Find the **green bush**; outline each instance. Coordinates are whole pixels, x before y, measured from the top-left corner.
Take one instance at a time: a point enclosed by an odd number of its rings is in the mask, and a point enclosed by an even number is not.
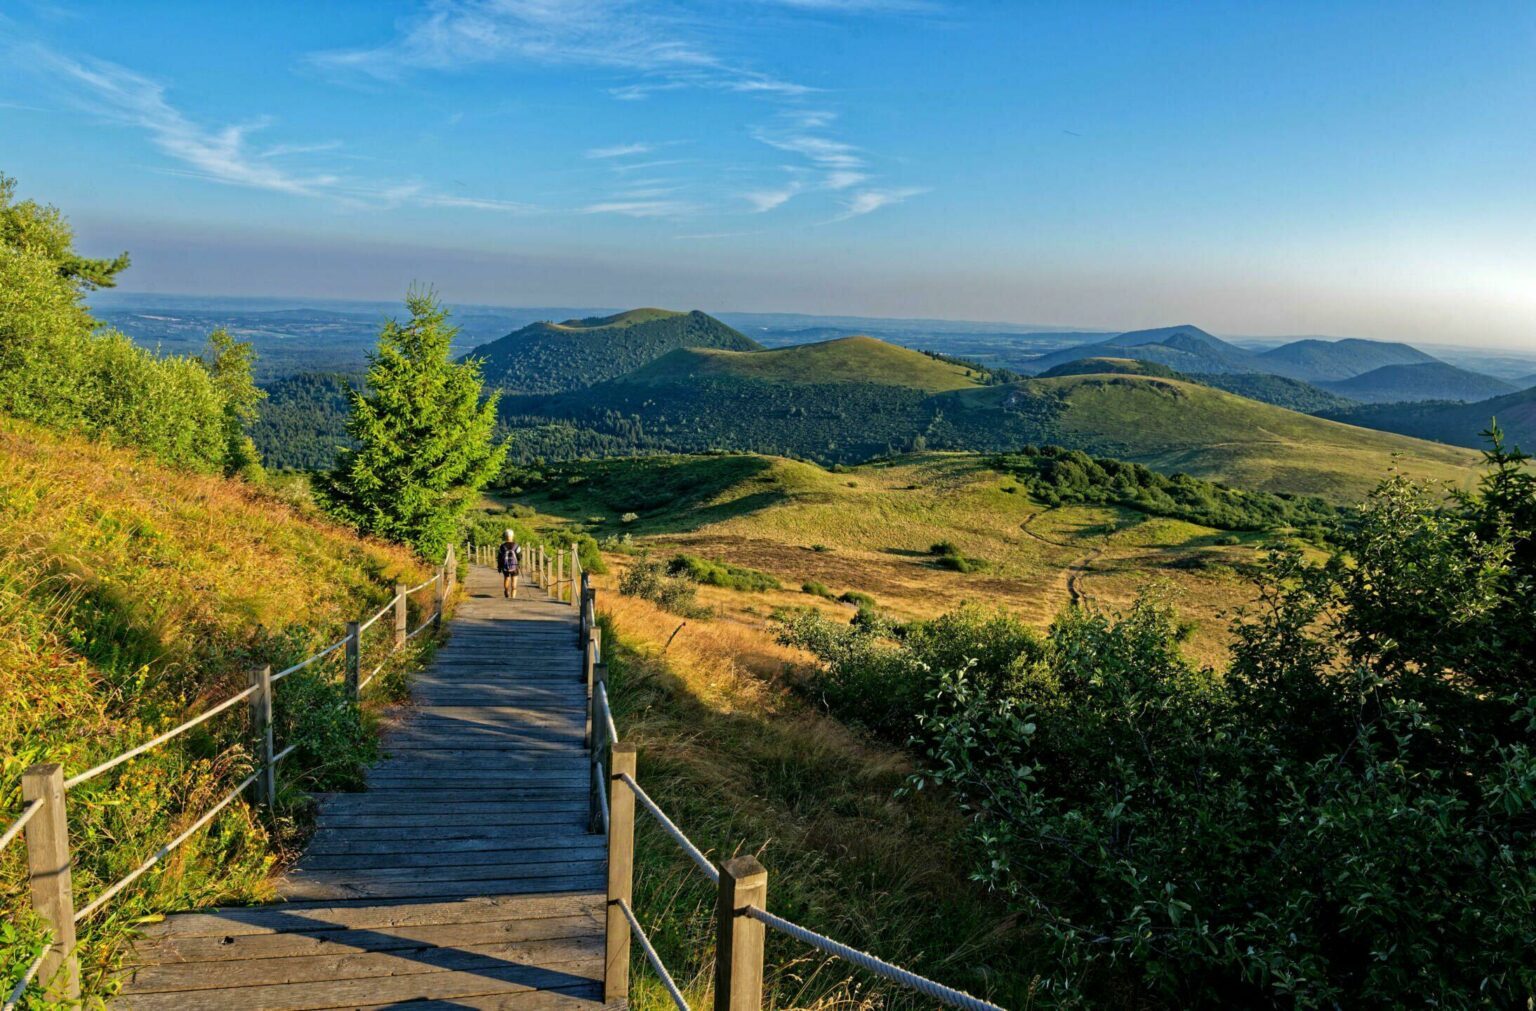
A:
[[[1123,616],[1067,609],[1042,639],[1008,619],[966,610],[904,628],[842,627],[807,614],[786,620],[782,638],[818,656],[813,688],[828,707],[892,740],[912,742],[923,768],[909,788],[942,786],[967,817],[977,852],[974,874],[1011,899],[1033,952],[1039,1002],[1055,1007],[1524,1007],[1536,989],[1536,770],[1536,626],[1536,479],[1524,459],[1496,444],[1479,489],[1448,501],[1398,478],[1376,492],[1333,561],[1312,565],[1296,547],[1272,551],[1261,575],[1262,608],[1236,617],[1231,661],[1220,671],[1194,665],[1180,652],[1185,630],[1168,607],[1145,597]]]
[[[58,210],[29,201],[14,202],[15,181],[0,175],[0,411],[58,430],[78,432],[142,450],[160,461],[188,469],[254,473],[254,454],[245,433],[257,393],[250,382],[248,346],[227,340],[215,347],[212,368],[199,357],[157,356],[116,331],[99,332],[84,306],[84,292],[111,285],[128,263],[126,254],[112,261],[84,259],[73,252],[73,233]],[[237,358],[246,364],[243,376],[233,366]]]
[[[711,611],[696,602],[696,584],[690,579],[670,574],[659,560],[645,558],[635,562],[621,576],[618,587],[620,593],[649,600],[666,610],[684,617],[708,617]]]
[[[852,604],[861,608],[874,608],[876,603],[874,597],[861,591],[847,590],[836,598],[841,602]]]
[[[780,589],[781,583],[769,573],[716,560],[705,559],[682,552],[672,558],[668,565],[668,574],[685,576],[695,582],[741,591],[761,591]]]
[[[833,599],[834,595],[830,589],[824,584],[816,581],[807,581],[801,585],[802,592],[813,595],[829,599]]]

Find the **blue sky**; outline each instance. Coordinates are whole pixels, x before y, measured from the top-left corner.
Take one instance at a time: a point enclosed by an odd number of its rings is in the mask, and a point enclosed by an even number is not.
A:
[[[71,215],[87,248],[135,253],[126,290],[392,298],[413,280],[432,281],[452,300],[518,304],[605,304],[937,316],[1107,327],[1193,322],[1227,334],[1329,333],[1484,344],[1536,346],[1536,6],[1524,4],[963,2],[958,0],[542,0],[221,4],[0,0],[0,170]]]

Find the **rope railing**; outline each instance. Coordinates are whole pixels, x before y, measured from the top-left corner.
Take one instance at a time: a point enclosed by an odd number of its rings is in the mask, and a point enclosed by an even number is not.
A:
[[[620,773],[617,778],[626,784],[644,808],[655,818],[662,828],[666,832],[713,883],[719,884],[719,871],[646,793],[628,773]]]
[[[679,1011],[690,1011],[689,1005],[636,918],[628,902],[620,898],[617,904],[627,921],[632,932],[639,942],[643,952]]]
[[[718,889],[719,945],[716,952],[715,979],[716,1008],[731,1011],[759,1011],[762,1006],[762,970],[765,926],[940,1003],[967,1011],[1004,1011],[999,1006],[942,984],[766,911],[767,871],[752,857],[740,857],[715,865],[639,784],[634,776],[636,754],[633,745],[621,745],[606,686],[606,673],[591,681],[591,758],[594,782],[593,822],[607,834],[609,853],[609,941],[614,943],[615,916],[620,914],[679,1009],[688,1007],[631,909],[635,805],[645,810],[667,835]],[[628,995],[627,955],[609,952],[607,963],[612,974],[605,981],[605,999],[613,1002]],[[584,626],[590,630],[584,648],[595,654],[598,640],[592,596],[589,590],[582,612]],[[602,754],[611,749],[614,768],[610,774],[603,774]],[[615,865],[624,868],[616,881],[613,872]]]
[[[870,954],[846,945],[754,906],[747,906],[745,915],[821,951],[843,959],[883,978],[901,984],[943,1004],[972,1011],[1005,1011],[1001,1007],[979,999],[961,991],[950,988],[887,962]]]
[[[42,808],[42,801],[34,800],[27,803],[18,817],[0,837],[0,850],[4,849],[8,844],[20,834],[27,824]]]
[[[109,887],[92,902],[74,914],[74,918],[77,923],[91,916],[111,899],[170,854],[200,829],[206,825],[258,779],[259,771],[250,775],[189,827],[154,853],[151,857]]]
[[[258,687],[252,686],[197,716],[164,733],[138,746],[64,781],[65,790],[73,788],[196,727],[256,693]]]
[[[273,675],[270,680],[274,683],[325,658],[346,646],[348,639],[344,638],[325,649]]]
[[[443,567],[431,578],[411,588],[399,587],[389,602],[365,621],[349,627],[348,636],[274,675],[267,669],[253,673],[251,685],[200,714],[140,744],[65,780],[57,765],[39,764],[28,769],[23,779],[23,793],[33,792],[17,817],[0,835],[0,850],[25,833],[32,866],[63,867],[70,863],[64,805],[68,790],[85,783],[197,727],[242,702],[251,700],[253,721],[260,717],[264,721],[265,758],[252,772],[193,823],[76,912],[67,876],[47,873],[42,887],[49,897],[45,905],[39,896],[37,872],[33,872],[34,903],[54,936],[0,1006],[0,1011],[15,1008],[41,969],[48,965],[51,954],[56,960],[47,975],[64,979],[63,984],[49,979],[50,996],[73,1002],[78,996],[78,971],[76,964],[74,925],[90,918],[209,823],[252,786],[257,786],[258,799],[269,806],[274,799],[276,766],[301,746],[297,741],[274,754],[270,727],[273,684],[348,647],[348,684],[355,680],[356,662],[362,648],[362,634],[392,610],[397,609],[396,641],[390,652],[441,620],[448,591],[453,585],[456,557],[450,546]],[[414,631],[404,635],[406,597],[435,584],[441,584],[431,615]],[[389,662],[387,658],[357,685],[351,701],[358,703],[361,689]],[[33,826],[43,814],[46,827],[34,837]]]
[[[47,954],[52,947],[51,942],[34,960],[0,1006],[0,1011],[12,1011],[19,1006],[22,997],[27,988],[36,976]]]

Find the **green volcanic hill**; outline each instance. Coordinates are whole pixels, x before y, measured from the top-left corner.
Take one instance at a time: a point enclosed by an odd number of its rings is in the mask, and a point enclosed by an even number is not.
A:
[[[1487,442],[1480,436],[1495,419],[1504,431],[1508,444],[1518,446],[1529,452],[1536,451],[1536,386],[1521,391],[1472,403],[1445,401],[1364,405],[1348,411],[1330,412],[1327,416],[1347,423],[1460,446],[1485,447]]]
[[[1184,378],[1182,374],[1171,368],[1151,361],[1144,361],[1132,358],[1090,357],[1062,363],[1040,373],[1040,378],[1051,378],[1080,375],[1109,374],[1121,374],[1151,376],[1165,378]]]
[[[1327,340],[1311,338],[1291,342],[1256,355],[1256,370],[1314,382],[1337,381],[1360,375],[1385,366],[1435,363],[1437,359],[1407,344],[1354,338]]]
[[[760,352],[675,351],[629,375],[559,396],[505,398],[503,415],[517,431],[513,452],[525,459],[603,452],[741,450],[812,459],[826,463],[856,463],[887,454],[927,449],[1010,451],[1031,444],[1055,444],[1140,462],[1165,472],[1182,471],[1258,490],[1324,495],[1335,500],[1356,499],[1395,464],[1410,475],[1466,481],[1474,453],[1314,418],[1187,381],[1133,374],[1088,374],[987,385],[970,369],[868,338],[847,339]]]
[[[935,393],[981,385],[971,369],[866,336],[852,336],[817,343],[792,346],[773,350],[737,351],[693,347],[675,351],[622,379],[629,386],[660,386],[718,378],[731,378],[767,383],[876,385]]]
[[[611,316],[534,323],[495,341],[475,348],[469,356],[482,359],[487,385],[516,393],[552,393],[582,389],[634,370],[681,348],[713,348],[740,351],[760,350],[760,344],[697,309],[687,313],[644,307]]]
[[[1441,400],[1475,402],[1515,392],[1519,387],[1497,379],[1440,362],[1435,361],[1413,364],[1384,366],[1348,379],[1323,384],[1327,389],[1351,399],[1365,403]]]

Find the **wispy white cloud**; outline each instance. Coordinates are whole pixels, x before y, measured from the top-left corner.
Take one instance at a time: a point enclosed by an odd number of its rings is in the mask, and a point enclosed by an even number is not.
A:
[[[885,207],[901,203],[908,199],[929,192],[928,188],[916,187],[885,189],[866,189],[855,192],[845,203],[845,212],[831,220],[838,221],[868,214]]]
[[[743,193],[742,197],[750,204],[755,213],[765,213],[781,206],[803,191],[803,187],[797,183],[774,189],[756,190]]]
[[[396,38],[380,46],[318,52],[308,58],[312,65],[331,73],[390,81],[417,70],[456,70],[464,67],[512,62],[595,67],[632,71],[648,79],[609,89],[611,95],[624,100],[641,100],[659,91],[690,87],[787,95],[806,94],[813,89],[722,58],[713,51],[684,20],[628,0],[433,0],[423,14],[401,22]]]
[[[676,217],[694,213],[698,210],[697,206],[686,201],[670,200],[618,199],[592,203],[580,209],[582,214],[612,214],[638,218]]]
[[[326,199],[354,207],[388,207],[408,204],[427,207],[454,207],[521,212],[532,210],[528,205],[494,199],[437,193],[420,184],[351,179],[333,172],[286,167],[290,159],[339,150],[340,141],[275,144],[261,148],[251,145],[250,136],[272,125],[269,119],[217,126],[201,125],[170,103],[163,85],[121,65],[98,59],[68,57],[39,44],[9,51],[9,56],[23,55],[28,65],[45,76],[66,102],[108,122],[144,131],[155,146],[182,166],[179,171],[208,181],[289,195]]]
[[[585,152],[585,156],[590,159],[611,159],[649,153],[655,150],[655,145],[644,142],[636,142],[589,149]]]

